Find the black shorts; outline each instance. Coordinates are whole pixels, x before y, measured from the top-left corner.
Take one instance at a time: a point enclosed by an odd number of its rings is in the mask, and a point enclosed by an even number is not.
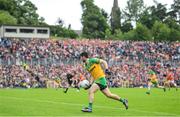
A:
[[[70,80],[68,80],[68,84],[71,85],[72,85],[73,82]]]
[[[96,83],[99,87],[101,91],[107,88],[107,85],[103,85],[98,83]]]

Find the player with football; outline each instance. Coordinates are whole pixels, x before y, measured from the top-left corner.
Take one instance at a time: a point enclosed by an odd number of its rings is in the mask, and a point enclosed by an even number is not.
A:
[[[165,87],[161,86],[159,86],[157,77],[154,71],[152,70],[151,69],[148,73],[149,77],[148,75],[148,85],[147,83],[148,87],[148,92],[147,90],[146,94],[150,95],[151,87],[153,84],[154,86],[154,87],[163,89],[165,93],[166,90]]]
[[[72,78],[76,75],[76,72],[75,71],[71,73],[67,73],[66,77],[67,79],[68,85],[69,86],[65,88],[64,93],[67,93],[68,90],[71,86],[76,85],[73,87],[77,88],[77,91],[81,90],[80,89],[78,85],[78,82],[80,81],[76,81],[76,80]]]
[[[86,70],[90,73],[92,77],[91,78],[90,85],[85,89],[89,89],[89,103],[88,107],[85,107],[81,110],[84,112],[92,112],[92,108],[94,100],[94,94],[99,90],[101,90],[102,93],[109,98],[116,100],[120,102],[124,105],[127,110],[128,108],[128,100],[121,97],[115,94],[111,93],[108,87],[107,86],[107,82],[105,76],[105,74],[106,72],[106,74],[110,75],[111,73],[108,69],[108,65],[106,61],[101,59],[95,58],[89,58],[88,54],[87,52],[83,52],[82,54],[81,52],[80,58],[83,62]],[[101,66],[101,63],[104,66],[105,70],[105,73],[103,69]]]

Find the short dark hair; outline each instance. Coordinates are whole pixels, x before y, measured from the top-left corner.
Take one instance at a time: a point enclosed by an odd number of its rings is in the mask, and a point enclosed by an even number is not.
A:
[[[88,58],[88,53],[86,52],[82,52],[80,55],[80,57],[84,57],[83,56],[87,58]]]

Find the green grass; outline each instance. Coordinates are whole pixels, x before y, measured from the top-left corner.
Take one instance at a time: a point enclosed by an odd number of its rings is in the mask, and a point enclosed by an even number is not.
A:
[[[57,90],[53,89],[0,89],[0,116],[180,116],[180,90],[176,92],[174,88],[169,91],[164,92],[160,89],[152,89],[151,95],[145,95],[146,89],[135,88],[130,89],[122,88],[115,89],[110,89],[112,92],[129,99],[129,109],[125,110],[124,106],[120,102],[112,100],[107,98],[99,91],[95,94],[95,101],[93,105],[93,113],[84,113],[80,111],[82,107],[88,105],[88,92],[82,89],[79,93],[74,89],[70,89],[68,93],[64,94],[61,89]]]

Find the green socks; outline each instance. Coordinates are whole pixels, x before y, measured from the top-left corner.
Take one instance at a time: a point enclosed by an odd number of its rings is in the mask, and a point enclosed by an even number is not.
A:
[[[92,102],[91,104],[90,102],[88,107],[92,109]]]
[[[124,101],[123,97],[122,99],[121,97],[119,101],[123,103]]]

